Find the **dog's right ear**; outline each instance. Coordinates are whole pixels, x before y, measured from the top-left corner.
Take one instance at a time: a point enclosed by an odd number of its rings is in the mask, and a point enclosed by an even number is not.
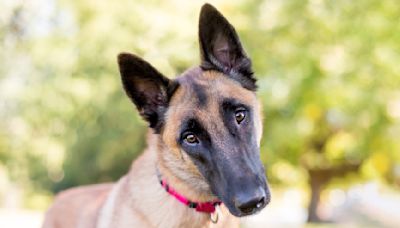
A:
[[[157,131],[163,124],[163,117],[166,110],[167,109],[170,96],[176,88],[176,83],[175,83],[164,76],[146,61],[132,54],[126,53],[122,53],[118,55],[118,63],[124,89],[127,94],[136,106],[140,114],[145,120],[149,122],[151,128],[153,128]]]
[[[256,80],[253,74],[250,58],[247,55],[234,28],[222,14],[214,7],[206,2],[201,9],[199,21],[199,36],[201,59],[201,67],[206,70],[215,69],[227,75],[231,78],[241,83],[244,88],[254,91],[257,89]]]

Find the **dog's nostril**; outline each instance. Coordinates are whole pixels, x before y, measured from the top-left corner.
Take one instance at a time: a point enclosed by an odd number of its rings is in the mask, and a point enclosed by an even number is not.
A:
[[[256,208],[261,208],[263,205],[265,201],[264,197],[262,197],[262,199],[256,204]]]
[[[249,201],[241,204],[236,207],[243,213],[246,214],[252,213],[255,210],[262,207],[265,203],[265,197],[260,197],[262,198],[258,198],[252,199]]]

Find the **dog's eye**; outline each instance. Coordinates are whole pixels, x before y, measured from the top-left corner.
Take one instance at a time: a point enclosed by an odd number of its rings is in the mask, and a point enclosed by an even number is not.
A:
[[[246,115],[245,110],[239,110],[235,112],[235,118],[238,124],[239,124],[245,119]]]
[[[185,137],[185,141],[190,144],[197,144],[199,142],[197,138],[194,134],[187,134]]]

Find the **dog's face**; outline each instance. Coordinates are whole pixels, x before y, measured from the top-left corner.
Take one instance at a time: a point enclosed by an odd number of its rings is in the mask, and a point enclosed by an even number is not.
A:
[[[187,71],[181,76],[174,80],[170,80],[163,76],[149,64],[140,58],[130,54],[120,54],[118,59],[124,88],[143,116],[158,135],[163,148],[161,158],[163,164],[172,174],[200,192],[209,192],[217,196],[228,208],[233,215],[240,216],[252,214],[262,209],[271,200],[263,167],[259,157],[259,151],[262,128],[260,107],[255,92],[256,86],[251,67],[251,62],[244,51],[235,30],[221,14],[211,5],[205,4],[200,12],[199,33],[201,52],[201,66]]]

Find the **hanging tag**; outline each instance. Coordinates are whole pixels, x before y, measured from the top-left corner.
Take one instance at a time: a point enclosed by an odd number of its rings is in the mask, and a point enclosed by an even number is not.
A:
[[[219,218],[219,214],[221,214],[220,207],[221,206],[217,205],[215,206],[215,210],[214,212],[210,214],[210,218],[212,222],[212,223],[216,224],[217,223]]]

